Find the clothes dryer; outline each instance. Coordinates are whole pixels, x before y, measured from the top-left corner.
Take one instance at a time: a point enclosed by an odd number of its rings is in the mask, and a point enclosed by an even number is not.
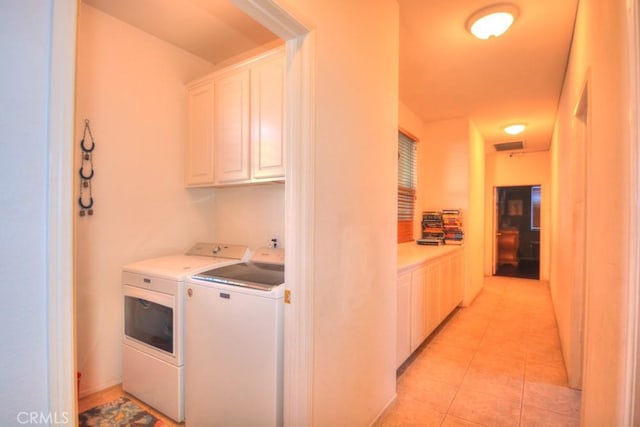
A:
[[[246,246],[209,243],[198,243],[185,254],[164,256],[132,263],[123,267],[124,329],[122,351],[122,389],[180,423],[185,418],[184,399],[184,281],[192,274],[242,262],[248,259],[250,252]]]

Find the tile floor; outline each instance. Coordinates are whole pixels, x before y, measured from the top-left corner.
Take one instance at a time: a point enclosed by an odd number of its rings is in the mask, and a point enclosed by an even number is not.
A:
[[[579,426],[581,392],[568,387],[556,322],[547,283],[540,281],[502,277],[486,278],[484,289],[469,307],[459,309],[427,341],[401,369],[397,384],[397,398],[378,421],[375,427],[402,426],[545,426]]]

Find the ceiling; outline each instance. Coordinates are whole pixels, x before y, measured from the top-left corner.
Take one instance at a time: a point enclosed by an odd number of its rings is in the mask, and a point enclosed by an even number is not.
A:
[[[228,0],[83,0],[83,2],[144,31],[158,38],[181,48],[212,63],[217,64],[245,52],[274,41],[277,37],[239,9]]]
[[[520,140],[524,141],[526,151],[548,150],[569,51],[578,0],[512,0],[519,10],[519,16],[512,28],[502,37],[479,41],[466,31],[466,21],[475,11],[493,3],[488,0],[398,0],[400,8],[400,100],[426,122],[468,117],[475,123],[487,144],[487,152],[494,152],[492,144]],[[216,64],[244,52],[274,41],[277,37],[238,9],[228,0],[82,0],[87,3],[142,30]],[[516,137],[506,135],[501,128],[515,122],[528,124],[527,131]]]
[[[492,153],[494,143],[523,140],[526,151],[547,150],[549,146],[569,52],[578,0],[512,0],[519,10],[519,16],[512,27],[503,36],[486,40],[475,39],[466,29],[466,20],[476,11],[493,3],[486,0],[399,0],[401,22],[400,45],[400,100],[427,122],[470,116],[487,142],[487,151]],[[502,127],[517,122],[529,125],[525,132],[515,137],[504,134]]]

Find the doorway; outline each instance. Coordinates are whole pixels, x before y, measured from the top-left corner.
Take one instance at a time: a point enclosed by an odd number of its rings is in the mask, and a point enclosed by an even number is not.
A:
[[[267,0],[235,1],[245,12],[259,18],[260,22],[286,41],[287,61],[287,98],[286,103],[287,139],[298,142],[287,146],[287,174],[293,184],[286,186],[285,216],[289,219],[286,224],[285,235],[296,237],[288,240],[287,264],[293,266],[286,273],[287,288],[293,289],[296,295],[296,302],[285,317],[286,346],[285,355],[292,363],[287,364],[285,375],[285,424],[295,424],[294,419],[303,425],[311,424],[311,367],[313,318],[312,301],[309,297],[313,283],[312,258],[314,219],[313,214],[314,186],[313,182],[314,130],[313,97],[315,81],[311,78],[314,60],[314,32],[309,30],[284,8]],[[51,198],[49,223],[54,242],[49,259],[50,269],[49,309],[50,329],[49,373],[51,413],[77,415],[76,358],[75,332],[76,310],[68,310],[74,303],[73,251],[74,243],[72,201],[73,185],[73,128],[75,84],[74,66],[75,62],[77,17],[79,4],[75,2],[55,2],[52,21],[54,38],[52,71],[53,90],[52,95],[52,123],[51,140],[52,164],[60,164],[51,174],[55,196]]]
[[[540,246],[541,224],[540,218],[541,196],[541,185],[496,187],[494,192],[495,206],[494,275],[538,280],[540,276]]]

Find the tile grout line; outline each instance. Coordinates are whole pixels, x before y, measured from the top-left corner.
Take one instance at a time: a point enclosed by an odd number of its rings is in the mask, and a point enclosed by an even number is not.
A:
[[[453,404],[459,393],[465,378],[467,375],[472,364],[478,353],[479,347],[475,347],[473,351],[473,355],[469,361],[461,380],[460,384],[456,387],[456,391],[448,406],[443,419],[440,424],[441,427],[444,423],[446,419]],[[496,314],[491,313],[483,331],[483,332],[478,345],[481,345],[487,333],[489,325]],[[501,293],[498,303],[502,300],[503,296]],[[462,418],[466,421],[473,422],[473,421]]]
[[[521,427],[522,426],[522,422],[524,403],[524,386],[526,374],[527,359],[528,353],[528,348],[525,352],[523,372],[522,373],[522,382],[519,409],[518,426]],[[502,305],[505,300],[508,304],[507,298],[505,295],[506,290],[506,286],[504,283],[501,287],[500,297],[498,301],[497,305]],[[525,338],[525,346],[528,347],[526,343],[527,343],[529,332],[529,328],[527,328],[527,335]],[[496,318],[495,313],[489,322],[489,323]]]
[[[518,427],[522,427],[522,423],[524,403],[524,392],[525,382],[527,363],[528,349],[526,349],[525,354],[524,361],[524,365],[522,375],[522,384],[521,389],[520,404],[518,422]],[[502,303],[505,298],[504,294],[506,285],[503,285],[503,292],[501,295],[499,302]],[[527,328],[527,335],[525,338],[525,346],[528,347],[527,343],[529,334],[528,331],[529,328]]]

